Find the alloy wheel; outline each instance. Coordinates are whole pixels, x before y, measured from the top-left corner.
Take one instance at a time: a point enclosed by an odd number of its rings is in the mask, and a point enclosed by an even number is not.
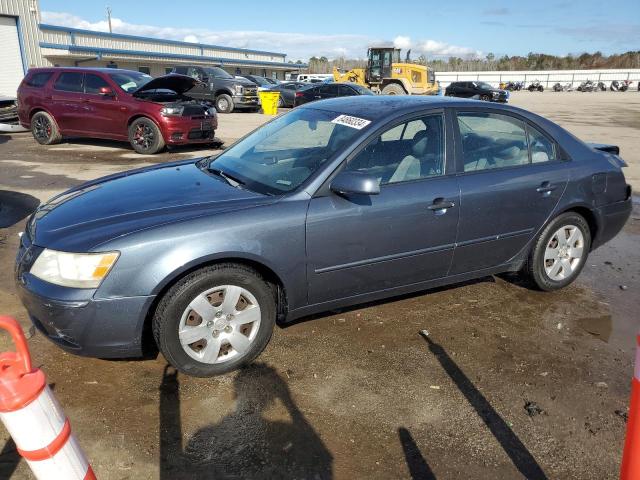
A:
[[[585,241],[582,231],[576,225],[564,225],[555,232],[548,241],[545,251],[544,258],[544,266],[547,276],[554,281],[561,281],[571,276],[579,266],[585,253],[584,249]]]
[[[34,133],[35,137],[41,140],[47,140],[50,138],[52,131],[51,123],[49,121],[46,117],[41,115],[36,118],[33,125],[34,129]]]
[[[145,150],[150,148],[154,141],[155,137],[154,133],[150,126],[143,123],[140,123],[136,126],[133,139],[136,144],[140,146]]]
[[[243,355],[248,349],[257,336],[261,319],[260,307],[254,295],[245,288],[233,285],[222,285],[201,293],[190,302],[182,315],[178,328],[178,338],[183,349],[190,357],[200,362],[208,364],[216,364],[225,362]]]

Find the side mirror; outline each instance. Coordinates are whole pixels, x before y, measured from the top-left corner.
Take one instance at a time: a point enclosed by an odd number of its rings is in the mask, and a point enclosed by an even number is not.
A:
[[[109,87],[101,87],[99,90],[99,95],[106,97],[115,97],[115,94],[113,90]]]
[[[331,183],[330,188],[332,191],[340,195],[376,195],[380,193],[380,187],[377,178],[370,175],[358,172],[341,172],[335,177]]]

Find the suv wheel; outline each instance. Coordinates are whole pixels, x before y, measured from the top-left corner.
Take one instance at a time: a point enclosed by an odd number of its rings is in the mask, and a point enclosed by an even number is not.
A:
[[[233,100],[231,96],[227,94],[222,94],[217,96],[215,100],[215,107],[218,113],[231,113],[234,109],[234,105]]]
[[[173,286],[164,296],[158,306],[153,319],[153,331],[156,343],[168,362],[181,372],[189,375],[205,377],[226,373],[249,363],[263,351],[271,337],[276,317],[276,307],[274,289],[255,271],[242,265],[226,263],[203,268],[188,275]]]
[[[550,291],[562,288],[573,282],[578,276],[585,264],[591,244],[590,228],[584,218],[577,213],[569,212],[557,217],[541,232],[530,254],[525,266],[524,271],[538,288],[545,291]]]
[[[44,145],[51,145],[61,142],[62,136],[55,120],[51,115],[46,112],[41,111],[36,113],[31,120],[31,127],[32,135],[39,144]]]
[[[162,150],[165,146],[165,142],[159,129],[153,121],[145,117],[141,117],[133,121],[128,130],[128,135],[130,143],[136,152],[142,154],[154,154]]]

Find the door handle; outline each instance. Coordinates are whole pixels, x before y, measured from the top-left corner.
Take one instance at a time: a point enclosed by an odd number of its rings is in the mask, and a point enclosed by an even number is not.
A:
[[[553,185],[549,182],[545,181],[535,190],[539,193],[547,194],[555,190],[556,190],[557,186]]]
[[[451,208],[455,206],[455,203],[451,201],[447,201],[441,198],[436,198],[432,204],[427,206],[428,209],[434,211],[447,210],[445,209]]]

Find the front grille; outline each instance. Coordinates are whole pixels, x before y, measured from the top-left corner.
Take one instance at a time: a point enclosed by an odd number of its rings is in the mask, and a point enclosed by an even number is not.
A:
[[[253,95],[257,95],[257,87],[244,87],[244,91],[243,93],[250,96]]]
[[[214,137],[214,130],[210,129],[204,130],[196,129],[194,129],[188,132],[188,139],[192,140],[197,139],[213,139]]]
[[[205,112],[208,108],[201,105],[184,105],[183,116],[191,116],[189,117],[198,116],[203,116]]]

